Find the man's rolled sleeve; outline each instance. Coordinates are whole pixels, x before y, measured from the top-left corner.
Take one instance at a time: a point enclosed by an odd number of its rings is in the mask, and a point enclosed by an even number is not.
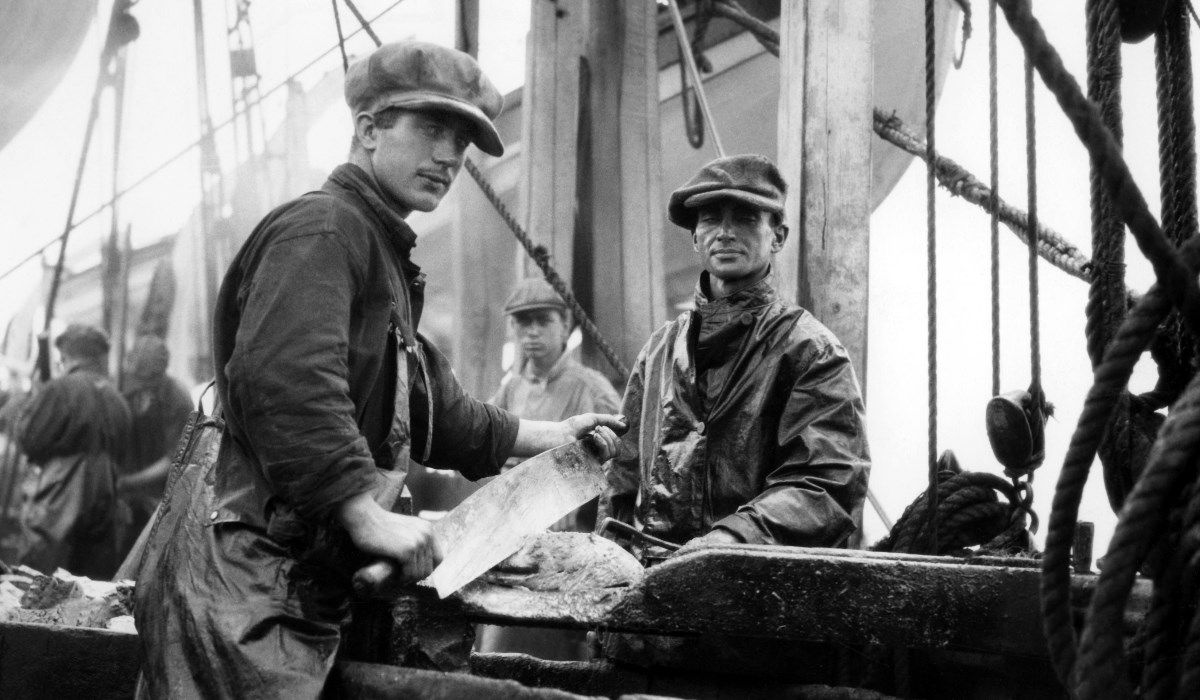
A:
[[[346,498],[371,490],[376,482],[374,465],[366,440],[355,422],[356,409],[350,395],[348,374],[349,324],[352,303],[361,286],[360,264],[333,233],[304,233],[273,242],[264,250],[252,283],[239,291],[242,313],[233,354],[225,368],[232,411],[240,420],[242,437],[257,460],[272,491],[306,517],[321,518]]]
[[[768,473],[763,493],[716,524],[750,543],[827,547],[839,545],[857,529],[852,514],[859,509],[865,496],[870,460],[866,437],[864,407],[848,355],[839,345],[821,344],[807,367],[794,382],[778,428],[780,466]]]
[[[520,419],[509,412],[471,397],[461,386],[454,375],[447,359],[426,339],[422,337],[428,382],[420,381],[416,385],[411,405],[413,432],[413,455],[418,458],[424,451],[427,433],[423,432],[429,425],[429,396],[432,395],[432,438],[427,466],[458,471],[471,480],[496,475],[511,454],[516,440]]]

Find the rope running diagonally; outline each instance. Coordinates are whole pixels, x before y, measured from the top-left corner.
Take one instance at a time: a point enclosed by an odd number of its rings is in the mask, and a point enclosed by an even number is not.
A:
[[[629,369],[622,361],[615,350],[606,340],[597,326],[580,304],[564,280],[551,264],[546,249],[535,244],[524,229],[510,212],[476,164],[469,159],[464,159],[464,166],[510,230],[542,272],[546,279],[570,308],[585,335],[591,339],[610,364],[620,375],[619,379],[623,383],[628,379]],[[378,47],[382,42],[356,7],[353,0],[343,0]]]
[[[939,184],[950,193],[976,205],[989,214],[993,210],[991,189],[954,160],[935,153],[936,172]],[[1037,235],[1039,253],[1049,263],[1070,275],[1084,281],[1091,280],[1092,261],[1079,249],[1056,232],[1039,223]],[[928,155],[925,142],[909,130],[897,116],[885,114],[876,108],[874,115],[874,131],[881,139],[925,161]],[[1028,240],[1027,214],[998,197],[995,207],[1000,221],[1024,243]],[[1134,293],[1128,290],[1127,295],[1130,305],[1134,300]]]
[[[466,159],[464,166],[525,250],[538,266],[547,280],[568,305],[584,331],[595,343],[608,362],[619,373],[622,384],[628,379],[629,369],[621,360],[612,346],[608,344],[598,328],[577,300],[565,282],[549,262],[549,256],[545,248],[535,244],[509,211],[475,163]]]
[[[989,193],[991,300],[992,361],[992,396],[1000,395],[1001,372],[1000,273],[999,223],[999,162],[998,89],[997,10],[996,0],[988,0],[989,33],[988,45],[989,101],[990,189]]]
[[[935,552],[939,540],[937,523],[938,517],[937,413],[937,315],[936,234],[936,202],[935,147],[936,87],[935,62],[936,57],[935,0],[925,0],[925,89],[926,145],[927,251],[927,324],[928,430],[928,475],[927,500],[929,504],[929,540]]]

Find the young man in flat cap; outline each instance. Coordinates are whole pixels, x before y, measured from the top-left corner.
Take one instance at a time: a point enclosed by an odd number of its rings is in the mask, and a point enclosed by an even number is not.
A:
[[[520,364],[505,376],[498,391],[488,402],[526,419],[558,420],[581,413],[617,413],[621,399],[610,382],[599,372],[582,365],[565,351],[571,330],[567,305],[551,285],[542,278],[530,277],[519,282],[506,300],[504,310],[520,349]],[[588,658],[586,633],[581,631],[480,625],[477,633],[476,650],[483,652],[523,653],[549,660],[584,660]],[[555,531],[588,532],[595,528],[596,505],[594,500],[565,516],[550,529]]]
[[[610,467],[601,512],[632,524],[647,534],[678,544],[740,543],[827,547],[844,546],[860,521],[869,470],[863,403],[848,354],[834,336],[807,311],[780,297],[771,284],[771,260],[786,242],[788,230],[782,219],[787,184],[771,161],[762,156],[743,155],[713,160],[669,197],[669,220],[690,232],[702,269],[695,293],[695,307],[655,333],[641,351],[624,396],[623,412],[631,424]],[[663,550],[634,541],[635,552],[652,561],[665,555]]]
[[[73,323],[55,339],[64,373],[37,388],[19,412],[16,433],[19,446],[31,463],[40,467],[34,492],[22,511],[23,550],[21,562],[48,574],[61,567],[74,574],[104,580],[112,577],[121,561],[120,543],[129,519],[117,498],[116,484],[128,452],[131,419],[126,403],[109,379],[107,364],[109,342],[106,333],[89,325]]]
[[[417,238],[404,219],[412,212],[436,208],[462,166],[468,144],[498,156],[504,149],[493,122],[503,99],[470,55],[430,44],[406,42],[385,45],[349,68],[344,91],[353,116],[355,137],[349,162],[335,169],[323,188],[277,208],[259,224],[228,269],[218,300],[213,331],[217,386],[227,428],[214,469],[181,531],[162,553],[158,572],[142,572],[138,587],[137,622],[145,653],[140,697],[317,698],[322,692],[351,609],[351,576],[374,558],[394,561],[401,585],[427,576],[441,557],[426,521],[390,512],[374,501],[382,470],[405,471],[410,457],[429,466],[458,469],[471,479],[496,474],[509,455],[530,455],[592,433],[597,451],[606,458],[615,448],[618,417],[591,413],[557,422],[530,422],[466,396],[443,356],[418,333],[425,277],[409,256]]]

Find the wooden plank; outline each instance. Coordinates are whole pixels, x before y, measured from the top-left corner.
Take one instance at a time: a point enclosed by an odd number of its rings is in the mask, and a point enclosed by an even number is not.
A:
[[[780,169],[791,186],[786,219],[795,225],[790,242],[778,259],[781,291],[815,314],[847,347],[865,394],[866,385],[867,317],[871,191],[872,10],[867,0],[811,0],[803,4],[783,3],[781,18],[781,65],[778,140]]]
[[[662,262],[663,253],[662,232],[661,156],[659,126],[656,5],[636,0],[617,2],[619,11],[614,12],[613,3],[596,0],[590,3],[587,55],[587,99],[584,122],[588,129],[581,182],[581,223],[590,245],[591,298],[598,326],[626,364],[630,364],[653,331],[664,322],[665,314]],[[597,353],[586,353],[594,366],[615,376]]]
[[[579,54],[582,38],[582,0],[557,2],[538,1],[531,3],[531,25],[527,46],[526,82],[523,91],[522,143],[525,150],[525,165],[520,200],[525,228],[534,240],[548,249],[554,265],[565,279],[570,280],[574,253],[579,85]],[[535,264],[521,252],[518,265],[528,274],[539,274]]]
[[[678,555],[648,570],[643,581],[627,588],[574,589],[569,591],[536,591],[492,584],[484,579],[473,582],[455,596],[440,602],[433,592],[423,588],[413,594],[429,605],[457,606],[471,621],[495,624],[637,631],[674,635],[701,634],[741,635],[760,638],[829,640],[841,644],[883,643],[927,649],[955,649],[1036,658],[1048,655],[1042,628],[1039,595],[1040,570],[1023,559],[990,558],[979,562],[957,558],[768,545],[720,545]],[[1151,581],[1137,580],[1126,614],[1133,630],[1150,609]],[[1098,583],[1095,575],[1073,575],[1071,581],[1074,614],[1083,614]]]

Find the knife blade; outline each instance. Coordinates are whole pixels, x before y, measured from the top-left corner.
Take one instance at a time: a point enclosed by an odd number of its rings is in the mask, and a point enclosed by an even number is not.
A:
[[[471,495],[431,527],[445,558],[426,581],[435,587],[440,597],[444,598],[476,578],[518,550],[528,536],[541,532],[561,518],[599,494],[604,489],[605,479],[602,464],[582,440],[546,451],[505,472]]]

